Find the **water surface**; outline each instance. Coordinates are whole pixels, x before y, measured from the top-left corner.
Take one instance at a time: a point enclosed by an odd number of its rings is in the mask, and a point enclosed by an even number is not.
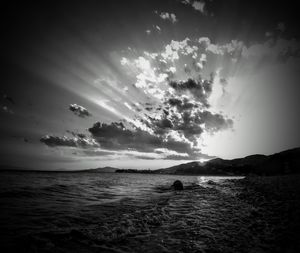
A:
[[[220,213],[216,212],[221,197],[233,195],[217,189],[225,178],[217,177],[182,176],[170,175],[102,173],[83,173],[11,172],[3,172],[0,176],[0,200],[2,208],[0,217],[1,235],[2,243],[9,248],[21,246],[30,252],[34,250],[43,251],[81,252],[81,250],[88,252],[138,252],[142,250],[146,252],[174,251],[180,244],[190,241],[192,248],[205,249],[205,237],[199,240],[200,226],[206,237],[212,239],[208,235],[219,226],[212,223],[216,219],[220,219]],[[182,192],[175,192],[170,187],[177,178],[184,183],[186,190]],[[215,185],[207,183],[210,179],[218,184]],[[206,227],[205,232],[202,226]]]

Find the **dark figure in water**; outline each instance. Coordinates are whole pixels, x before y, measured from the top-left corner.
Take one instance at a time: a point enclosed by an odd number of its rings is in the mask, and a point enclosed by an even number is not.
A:
[[[177,190],[183,190],[183,185],[181,181],[180,180],[176,180],[173,184],[174,189]]]

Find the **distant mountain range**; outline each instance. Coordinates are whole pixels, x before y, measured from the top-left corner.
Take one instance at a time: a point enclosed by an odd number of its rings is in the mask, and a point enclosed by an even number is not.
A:
[[[300,173],[300,148],[295,148],[268,156],[264,155],[253,155],[242,158],[227,160],[219,158],[213,159],[205,163],[193,162],[188,163],[175,166],[163,169],[155,170],[154,173],[165,174],[192,175],[247,175],[251,174],[258,175],[276,175],[291,174]]]
[[[112,167],[107,167],[84,170],[70,171],[46,171],[49,172],[65,172],[80,173],[84,172],[91,173],[112,173],[116,172],[121,173],[133,173],[156,174],[194,175],[271,175],[295,174],[300,173],[300,148],[295,148],[267,156],[258,154],[236,159],[229,160],[218,158],[210,160],[204,163],[197,162],[193,162],[156,170],[119,169]],[[38,171],[42,172],[44,171],[10,166],[0,166],[0,172],[9,171]]]
[[[106,166],[107,167],[99,168],[85,170],[81,170],[80,172],[84,172],[97,173],[113,173],[117,171],[115,170],[119,170],[117,168]]]
[[[13,166],[1,165],[0,168],[0,172],[5,172],[14,171],[25,172],[23,171],[30,172],[45,172],[52,173],[50,172],[58,173],[56,172],[65,173],[80,173],[84,172],[91,173],[112,173],[116,172],[117,168],[109,167],[107,165],[107,167],[91,169],[71,171],[72,170],[54,170],[48,171],[44,170],[40,170],[28,168],[17,167]]]

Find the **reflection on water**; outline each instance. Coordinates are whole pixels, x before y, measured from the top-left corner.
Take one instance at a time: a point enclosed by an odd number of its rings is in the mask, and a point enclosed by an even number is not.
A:
[[[231,179],[242,179],[245,177],[243,176],[198,176],[197,178],[199,185],[204,186],[206,186],[206,183],[210,181],[212,182],[219,183],[223,182],[224,180]]]
[[[204,249],[215,236],[213,231],[226,224],[233,216],[230,212],[227,217],[228,221],[222,221],[226,215],[226,204],[229,209],[238,204],[233,200],[227,201],[232,195],[227,195],[215,188],[203,188],[210,180],[220,184],[225,177],[208,177],[161,175],[139,174],[95,173],[16,173],[1,173],[0,184],[0,203],[2,207],[0,219],[1,236],[2,244],[8,247],[20,247],[29,251],[58,252],[79,252],[83,251],[88,252],[171,252],[183,246],[191,249],[198,250]],[[174,192],[170,187],[177,178],[182,181],[187,190],[180,192]],[[219,207],[223,207],[220,215]]]

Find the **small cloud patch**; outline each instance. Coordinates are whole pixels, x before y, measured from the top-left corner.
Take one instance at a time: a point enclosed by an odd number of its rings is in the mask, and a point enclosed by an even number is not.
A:
[[[162,18],[164,20],[168,20],[172,22],[172,23],[176,23],[178,20],[175,14],[174,13],[162,12],[159,14],[156,10],[155,13],[159,15],[161,19]]]
[[[69,110],[73,112],[76,115],[83,118],[86,117],[91,116],[91,114],[87,109],[82,106],[75,104],[70,104],[69,106]]]
[[[46,135],[41,138],[40,141],[50,147],[62,146],[71,147],[79,147],[83,148],[94,147],[100,147],[99,143],[97,143],[94,139],[90,138],[83,134],[73,134],[73,136],[72,137],[64,136],[61,137],[52,135]]]
[[[192,5],[192,6],[195,10],[199,11],[204,14],[205,2],[203,1],[194,1]]]

